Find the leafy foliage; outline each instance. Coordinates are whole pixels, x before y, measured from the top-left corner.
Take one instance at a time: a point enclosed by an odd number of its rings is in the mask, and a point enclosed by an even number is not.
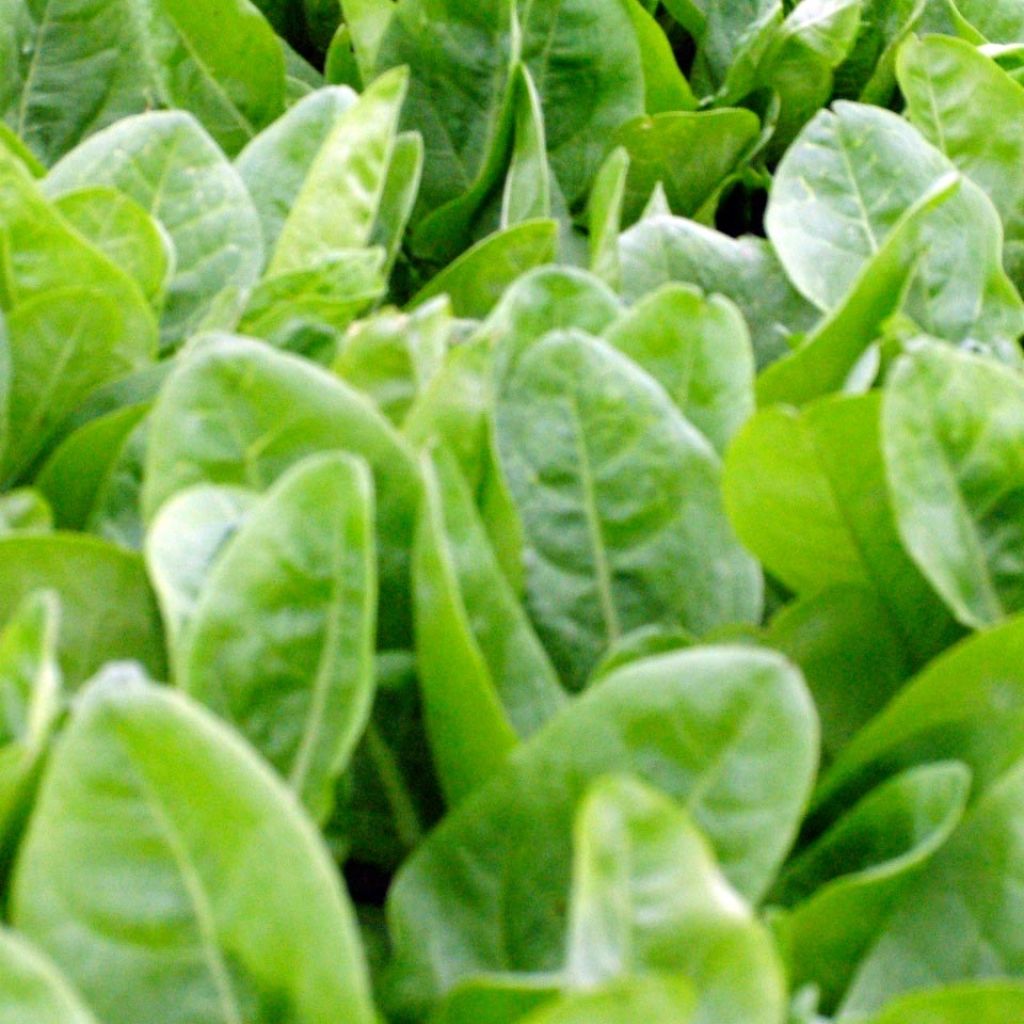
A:
[[[984,0],[0,0],[0,1024],[1012,1024],[1024,1019],[1024,115],[1024,1]]]

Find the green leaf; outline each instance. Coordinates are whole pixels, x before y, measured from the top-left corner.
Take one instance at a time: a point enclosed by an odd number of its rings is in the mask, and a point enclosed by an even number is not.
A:
[[[154,334],[139,336],[132,332],[133,325],[103,287],[85,285],[44,292],[18,304],[8,318],[11,364],[9,403],[11,422],[19,429],[8,438],[3,468],[8,479],[18,477],[56,436],[63,422],[90,393],[106,382],[113,381],[143,367],[152,359]]]
[[[644,977],[630,979],[612,984],[597,991],[568,995],[549,1008],[544,1008],[521,1018],[522,1024],[632,1024],[636,1021],[644,1021],[650,1024],[690,1024],[701,1019],[693,1014],[694,999],[691,988],[685,981],[675,978]]]
[[[520,63],[515,72],[516,80],[514,142],[509,169],[503,192],[501,216],[501,229],[532,219],[551,217],[551,185],[541,99],[528,69]]]
[[[398,121],[409,78],[402,69],[381,77],[354,103],[336,117],[305,171],[298,190],[288,197],[288,209],[270,259],[269,274],[278,274],[306,269],[340,251],[368,245],[378,213],[397,134]],[[285,192],[277,187],[273,197],[278,204],[284,202]]]
[[[927,342],[897,363],[886,391],[883,415],[883,439],[888,479],[897,523],[905,548],[960,622],[975,628],[995,622],[1024,607],[1024,570],[1017,555],[1022,540],[1019,511],[1024,493],[1024,460],[1020,457],[1024,423],[1021,413],[1024,385],[1017,374],[991,361]]]
[[[58,599],[52,592],[34,591],[23,599],[6,621],[0,635],[0,852],[5,868],[31,797],[32,791],[60,709],[61,676],[56,660],[60,608]],[[0,1022],[3,1018],[3,1005],[0,1001]]]
[[[625,122],[644,113],[645,89],[644,66],[629,4],[623,0],[564,0],[556,4],[527,0],[517,5],[522,31],[522,57],[541,93],[549,159],[570,210],[584,202],[593,178],[607,153],[609,136]],[[581,68],[585,68],[586,86],[581,88]]]
[[[183,0],[146,0],[139,13],[145,21],[150,56],[161,93],[168,104],[191,111],[230,156],[238,152],[254,136],[283,111],[285,95],[285,59],[277,37],[259,10],[248,0],[207,0],[202,5]]]
[[[365,464],[337,452],[308,458],[286,472],[248,514],[212,564],[181,637],[179,686],[235,725],[278,770],[318,820],[329,814],[333,789],[369,717],[373,688],[372,663],[377,595],[372,482]]]
[[[235,167],[249,192],[260,217],[265,245],[269,251],[275,247],[283,227],[315,160],[343,116],[357,101],[357,94],[347,87],[324,87],[303,98],[252,140],[235,159]]]
[[[796,287],[823,310],[832,310],[843,300],[865,265],[912,209],[954,166],[898,115],[872,107],[842,102],[816,116],[786,154],[778,168],[766,216],[767,231]],[[1001,268],[1001,226],[991,202],[972,182],[965,182],[956,195],[936,209],[921,227],[922,254],[906,309],[923,329],[952,341],[972,341],[987,344],[1005,360],[1020,362],[1015,340],[1024,326],[1024,305]]]
[[[342,340],[332,368],[337,375],[371,397],[392,423],[401,426],[419,396],[429,387],[444,364],[453,327],[450,305],[446,299],[439,298],[409,313],[384,311],[353,325]]]
[[[375,1019],[352,913],[317,834],[283,786],[233,733],[181,695],[145,682],[129,669],[112,669],[85,692],[50,761],[17,868],[12,897],[14,925],[50,955],[107,1024],[198,1020],[270,1022],[285,1013],[302,1024],[334,1019],[369,1024]],[[79,855],[84,843],[91,852],[86,860]]]
[[[478,243],[449,265],[417,294],[412,303],[413,307],[421,305],[429,299],[446,293],[450,299],[456,316],[481,319],[489,314],[509,286],[529,270],[554,261],[556,257],[558,226],[554,220],[541,219],[524,221],[489,236]]]
[[[851,742],[823,778],[816,792],[808,827],[814,832],[882,779],[912,766],[948,759],[962,760],[971,770],[976,794],[982,792],[1024,755],[1021,724],[1024,713],[1024,679],[1020,667],[1024,643],[1024,620],[1019,618],[965,640],[932,662],[890,702]]]
[[[815,324],[821,315],[794,290],[770,245],[763,240],[749,237],[735,239],[688,220],[661,214],[641,221],[620,237],[621,295],[631,304],[665,283],[674,282],[696,285],[708,294],[718,293],[732,300],[745,316],[751,333],[757,366],[761,368],[788,351],[787,336]]]
[[[1018,241],[1024,238],[1024,145],[1007,127],[1024,115],[1024,89],[994,62],[966,41],[934,35],[924,40],[911,39],[901,48],[898,63],[899,86],[907,100],[909,118],[922,134],[989,195],[999,212],[1009,239]]]
[[[422,137],[416,132],[405,132],[397,135],[378,211],[377,218],[370,240],[372,244],[382,246],[387,254],[386,268],[389,274],[398,258],[419,192],[423,171],[425,155]]]
[[[892,613],[874,586],[841,582],[816,591],[787,605],[772,619],[764,635],[764,643],[789,657],[803,672],[821,719],[823,758],[832,761],[866,723],[879,713],[905,682],[911,671],[907,641],[893,621]]]
[[[190,115],[169,111],[125,119],[75,149],[52,170],[45,183],[48,194],[56,196],[88,186],[111,186],[131,197],[161,223],[172,241],[177,260],[161,318],[161,341],[164,349],[176,346],[214,318],[225,301],[241,295],[256,282],[263,264],[263,250],[258,219],[245,187],[221,151]]]
[[[49,165],[90,134],[126,116],[151,107],[156,97],[146,51],[146,39],[138,18],[136,5],[128,0],[3,0],[0,10],[0,104],[0,115],[11,129],[44,164]]]
[[[835,86],[837,94],[842,98],[855,99],[884,106],[889,104],[896,86],[896,72],[897,54],[902,43],[918,25],[927,8],[939,9],[939,5],[929,0],[864,0],[858,33],[850,52],[835,73]]]
[[[834,70],[846,59],[856,40],[861,20],[863,0],[802,0],[788,15],[773,39],[758,71],[758,82],[777,93],[781,104],[779,119],[771,143],[772,152],[779,154],[790,144],[803,126],[831,97],[834,85]]]
[[[833,1011],[854,975],[858,963],[885,927],[889,913],[907,887],[928,872],[931,859],[940,851],[961,821],[970,787],[970,772],[959,762],[944,762],[917,767],[891,779],[870,793],[817,842],[786,867],[770,898],[792,908],[774,924],[788,963],[791,984],[795,987],[814,982],[820,990],[822,1010]]]
[[[627,6],[640,49],[645,89],[645,112],[652,115],[661,113],[696,109],[698,103],[685,77],[680,69],[668,38],[653,14],[656,6],[648,4],[651,14],[639,0],[627,0]]]
[[[425,460],[423,473],[426,484],[414,560],[417,654],[426,723],[440,780],[451,805],[485,781],[502,763],[519,738],[529,736],[563,706],[564,696],[555,672],[503,574],[455,458],[443,448]]]
[[[602,654],[625,633],[644,624],[679,625],[699,635],[720,625],[757,619],[761,602],[760,571],[735,540],[721,504],[719,459],[707,441],[678,411],[662,388],[637,366],[605,344],[579,331],[554,331],[532,345],[498,384],[496,415],[499,456],[522,519],[526,544],[528,604],[542,637],[567,685],[578,690]]]
[[[308,455],[321,451],[345,451],[366,459],[374,473],[380,536],[381,636],[396,642],[407,635],[409,619],[408,568],[419,490],[418,471],[410,452],[383,416],[362,395],[328,373],[300,359],[244,339],[223,336],[212,338],[178,366],[167,382],[153,411],[143,499],[144,515],[150,522],[165,501],[181,490],[199,483],[230,484],[263,492],[286,470]]]
[[[908,991],[961,981],[1019,975],[1022,957],[1017,939],[1022,908],[1018,880],[1024,873],[1024,859],[1019,826],[1019,810],[1024,793],[1024,766],[1019,764],[992,786],[985,794],[943,851],[933,859],[927,872],[901,894],[883,927],[871,935],[871,946],[860,960],[840,1008],[840,1018],[877,1011],[889,1000]]]
[[[596,781],[582,801],[575,826],[575,847],[566,974],[569,987],[588,988],[636,975],[683,976],[693,985],[697,998],[694,1023],[780,1024],[786,1004],[784,975],[769,934],[755,919],[753,911],[722,877],[711,848],[687,812],[667,797],[626,775]]]
[[[880,434],[880,396],[876,393],[854,397],[836,396],[813,404],[802,413],[782,407],[764,410],[743,429],[728,453],[724,481],[725,504],[739,536],[758,556],[769,571],[797,593],[808,594],[835,584],[852,583],[868,586],[888,612],[912,655],[922,660],[935,653],[949,629],[931,589],[904,552],[887,497]]]
[[[22,1024],[29,1019],[35,1024],[96,1024],[95,1020],[78,995],[51,962],[25,940],[12,931],[3,928],[0,932],[0,989],[3,993],[3,1000],[0,1004],[0,1024]]]
[[[18,535],[0,538],[0,622],[7,619],[22,600],[32,592],[43,589],[55,591],[61,600],[62,622],[57,651],[66,686],[73,691],[108,661],[137,660],[158,677],[164,673],[164,645],[157,611],[140,557],[111,543],[83,535],[61,533],[48,535]]]
[[[723,453],[734,433],[754,411],[753,385],[754,358],[746,323],[736,306],[720,295],[706,297],[693,286],[667,284],[643,298],[605,332],[604,339],[635,362],[663,386],[684,416],[708,438],[719,453]]]
[[[181,492],[161,507],[146,536],[145,555],[148,572],[159,601],[174,678],[179,680],[183,675],[183,637],[188,629],[213,566],[224,549],[258,501],[257,493],[242,488],[210,485],[199,485]]]
[[[698,112],[673,112],[641,117],[624,123],[614,133],[613,142],[624,147],[630,156],[624,214],[626,222],[633,222],[639,217],[656,184],[663,184],[673,213],[692,217],[711,199],[757,138],[759,125],[756,115],[746,110],[710,110]]]
[[[1020,1016],[1024,1009],[1024,985],[1010,981],[991,981],[955,985],[930,992],[917,993],[892,1001],[878,1016],[871,1018],[870,1024],[1001,1024]]]
[[[264,277],[251,293],[238,325],[238,332],[268,341],[276,347],[296,352],[316,361],[324,361],[331,356],[345,329],[383,295],[386,286],[382,273],[383,253],[378,249],[357,249],[337,252],[305,268]]]
[[[732,103],[744,98],[755,85],[757,71],[765,54],[776,38],[783,21],[783,0],[702,0],[700,5],[705,8],[706,20],[693,73],[695,87],[708,94],[713,93],[721,103]]]
[[[55,199],[56,209],[74,229],[134,279],[151,305],[160,310],[166,288],[173,273],[175,256],[173,244],[159,223],[132,198],[108,186],[77,189]]]
[[[851,390],[861,360],[872,344],[884,335],[887,323],[899,313],[910,291],[914,276],[928,244],[928,224],[935,211],[956,200],[963,185],[962,179],[951,173],[911,206],[860,270],[848,293],[808,336],[799,342],[793,352],[767,368],[757,381],[757,397],[760,405],[784,402],[797,405],[834,391]]]
[[[87,530],[94,521],[104,494],[132,433],[148,412],[149,404],[139,403],[126,406],[91,420],[67,436],[47,459],[35,479],[35,485],[52,505],[56,526],[63,530]]]
[[[589,200],[588,215],[590,257],[590,270],[613,288],[618,288],[620,283],[618,241],[621,230],[629,165],[629,155],[623,147],[616,147],[596,174]]]
[[[571,824],[576,804],[591,782],[609,773],[632,773],[686,805],[712,845],[727,879],[745,898],[755,901],[763,895],[790,842],[814,772],[817,739],[813,711],[797,672],[776,655],[739,648],[708,648],[647,660],[619,671],[579,697],[515,753],[506,769],[452,812],[404,866],[389,894],[389,921],[396,952],[389,979],[390,1004],[402,1020],[416,1018],[460,980],[483,973],[554,971],[562,964],[566,900],[571,870]]]

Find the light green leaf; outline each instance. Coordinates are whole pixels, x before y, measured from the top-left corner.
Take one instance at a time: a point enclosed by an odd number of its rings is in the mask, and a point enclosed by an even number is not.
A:
[[[447,267],[427,284],[414,298],[412,305],[417,306],[438,295],[447,294],[451,300],[454,313],[460,317],[481,319],[492,311],[508,287],[528,271],[554,261],[557,253],[558,225],[554,220],[541,219],[525,221],[491,235],[479,242]]]
[[[652,976],[621,981],[596,991],[565,996],[549,1008],[543,1008],[522,1018],[522,1024],[632,1024],[636,1021],[644,1021],[648,1024],[688,1024],[701,1018],[693,1014],[694,999],[691,987],[685,981],[676,978]]]
[[[95,1020],[78,995],[51,962],[25,940],[12,931],[3,928],[0,932],[0,990],[3,994],[0,1004],[0,1024],[25,1024],[28,1020],[34,1024],[96,1024]]]
[[[168,104],[191,111],[229,155],[235,154],[258,132],[283,112],[285,96],[285,59],[277,37],[258,9],[248,0],[207,0],[202,5],[185,0],[144,0],[138,15],[144,20],[151,62],[163,97]]]
[[[528,69],[520,64],[516,68],[514,143],[503,193],[500,225],[502,230],[522,221],[551,217],[551,185],[541,99]]]
[[[297,1024],[339,1020],[368,1024],[375,1019],[352,913],[318,835],[282,784],[232,732],[181,694],[143,682],[133,670],[112,669],[85,692],[51,759],[16,871],[11,913],[14,925],[50,955],[107,1024],[176,1024],[187,1019],[268,1024],[286,1010]]]
[[[273,765],[319,821],[330,812],[333,789],[369,717],[373,691],[373,658],[377,596],[372,481],[365,464],[339,452],[309,457],[284,474],[249,513],[213,563],[182,634],[178,685],[237,727]]]
[[[417,655],[427,728],[443,788],[451,805],[483,783],[502,763],[519,738],[529,736],[563,706],[564,698],[557,676],[506,579],[489,542],[456,459],[443,448],[424,461],[425,501],[422,509],[414,561]]]
[[[569,987],[590,988],[638,974],[680,975],[692,984],[697,997],[693,1024],[782,1024],[786,1002],[784,976],[769,934],[720,872],[711,848],[687,812],[667,797],[632,778],[620,776],[596,782],[584,798],[575,824],[575,847],[566,974]]]
[[[440,997],[464,979],[483,973],[554,971],[561,966],[564,953],[565,905],[571,871],[571,824],[577,802],[591,782],[609,773],[632,773],[686,805],[709,839],[727,879],[745,898],[755,901],[763,895],[793,836],[814,771],[817,740],[813,711],[798,673],[775,654],[739,648],[706,648],[648,660],[622,669],[579,697],[513,755],[507,768],[453,811],[403,867],[389,895],[389,923],[396,950],[388,987],[390,1009],[418,1019]]]
[[[0,621],[6,620],[25,597],[38,589],[53,590],[59,595],[62,614],[58,651],[59,661],[67,687],[73,691],[108,661],[137,660],[159,677],[164,673],[164,644],[156,607],[140,557],[111,543],[80,534],[57,534],[45,535],[18,535],[0,538]]]
[[[721,455],[738,428],[754,411],[753,383],[754,359],[747,324],[736,307],[720,295],[705,297],[697,287],[668,283],[641,300],[606,331],[603,338],[638,364],[663,386],[682,413],[707,437]]]
[[[759,123],[755,114],[746,110],[721,109],[696,112],[673,112],[641,117],[625,122],[614,133],[613,142],[624,147],[630,156],[624,214],[627,224],[637,220],[659,181],[664,187],[672,212],[682,216],[694,216],[712,198],[758,137]]]
[[[77,190],[58,197],[55,202],[58,212],[84,237],[136,281],[148,301],[158,310],[162,304],[165,290],[173,273],[175,256],[173,244],[160,224],[134,200],[117,190],[105,186]]]
[[[900,117],[875,107],[841,102],[816,116],[785,155],[777,171],[766,216],[767,231],[796,287],[824,311],[836,308],[866,265],[911,208],[954,168],[950,161]],[[922,255],[905,311],[925,330],[951,341],[972,341],[986,344],[1007,361],[1020,361],[1015,340],[1024,327],[1024,306],[1002,268],[1001,229],[996,211],[984,193],[971,182],[964,182],[957,194],[934,211],[921,229]]]
[[[33,787],[60,709],[61,676],[56,660],[60,608],[58,599],[52,592],[35,591],[28,594],[7,619],[0,634],[0,855],[6,864],[29,804]],[[0,1022],[3,1018],[4,1001],[0,997]]]
[[[970,787],[970,772],[959,762],[943,762],[910,769],[873,790],[830,830],[786,868],[769,898],[791,908],[774,925],[786,958],[792,987],[813,983],[821,990],[821,1010],[832,1013],[845,991],[861,958],[870,948],[902,893],[929,870],[929,864],[960,823]]]
[[[923,40],[911,39],[899,50],[898,71],[900,88],[907,101],[907,115],[924,136],[989,195],[998,210],[1010,241],[1024,240],[1024,144],[1008,127],[1024,115],[1024,89],[994,62],[964,40],[933,35]]]
[[[939,651],[949,636],[949,621],[933,591],[904,551],[886,491],[886,466],[881,455],[881,396],[877,392],[862,396],[834,396],[813,404],[801,412],[781,406],[762,411],[743,428],[728,452],[723,483],[725,504],[738,535],[772,574],[796,593],[807,596],[832,585],[852,583],[868,587],[885,609],[912,659],[921,663]]]
[[[288,215],[284,219],[270,261],[269,274],[279,274],[306,269],[340,251],[368,245],[378,213],[397,134],[398,121],[409,80],[405,71],[397,70],[381,77],[353,104],[336,117],[312,159],[296,193],[290,198]],[[277,190],[275,197],[281,203],[284,194]]]
[[[8,439],[4,460],[4,476],[17,477],[54,439],[64,421],[89,394],[103,384],[125,376],[145,366],[153,357],[154,334],[139,336],[132,333],[132,325],[103,286],[84,285],[45,292],[19,304],[8,317],[11,370],[9,404],[11,424],[18,426]]]
[[[1023,535],[1020,512],[1024,491],[1024,383],[1017,374],[993,362],[934,343],[925,343],[898,363],[887,386],[883,410],[883,439],[889,487],[899,531],[906,549],[961,623],[978,628],[1024,608],[1024,570],[1018,554]]]
[[[34,487],[11,490],[0,496],[0,535],[16,533],[45,533],[50,531],[55,523],[53,509],[42,491]]]
[[[571,688],[578,689],[607,648],[632,629],[653,623],[682,626],[698,636],[720,625],[757,619],[761,603],[761,571],[737,543],[720,502],[720,461],[709,443],[678,411],[662,388],[636,365],[605,344],[580,331],[554,331],[532,345],[498,381],[496,411],[498,452],[525,529],[528,607],[562,677]]]
[[[1021,970],[1020,921],[1024,913],[1019,882],[1024,873],[1024,852],[1019,826],[1019,810],[1024,794],[1024,765],[1019,764],[990,787],[946,847],[931,861],[928,871],[902,893],[883,927],[871,934],[871,944],[860,961],[840,1007],[839,1020],[880,1010],[890,999],[910,991],[958,982],[1019,975]]]
[[[410,451],[370,401],[332,375],[307,362],[252,341],[222,335],[211,339],[181,363],[167,382],[153,411],[143,502],[144,515],[150,522],[164,502],[178,492],[199,483],[232,484],[263,492],[286,470],[308,455],[323,451],[346,451],[366,459],[374,473],[380,535],[381,635],[396,647],[409,634],[408,566],[419,490],[418,471]]]
[[[660,214],[643,220],[622,235],[618,246],[621,269],[621,291],[627,303],[633,303],[665,283],[674,282],[696,285],[709,294],[718,293],[734,301],[744,315],[751,333],[757,366],[762,367],[789,351],[787,336],[816,324],[821,314],[794,290],[769,243],[753,237],[733,238],[689,220]]]
[[[890,704],[856,735],[821,781],[815,796],[808,826],[814,833],[881,780],[913,765],[951,759],[962,760],[971,770],[976,794],[982,792],[1024,755],[1024,676],[1020,670],[1024,653],[1024,620],[1016,618],[999,627],[966,639],[932,662],[892,700]]]
[[[332,368],[337,375],[371,397],[392,423],[401,426],[419,395],[429,388],[444,364],[453,329],[450,305],[445,298],[438,298],[409,313],[385,311],[353,325],[342,340]]]
[[[79,146],[53,169],[44,184],[49,195],[57,196],[89,186],[111,186],[131,197],[161,224],[173,242],[176,260],[161,319],[161,339],[164,349],[176,346],[216,315],[225,298],[242,294],[256,282],[264,259],[258,219],[245,187],[221,151],[191,116],[174,111],[127,118]]]
[[[917,993],[892,1001],[878,1016],[870,1018],[870,1024],[1003,1024],[1024,1014],[1024,984],[1011,981],[992,981],[960,984],[927,992]]]
[[[149,576],[158,598],[167,638],[174,679],[183,678],[183,637],[187,632],[212,568],[227,544],[236,533],[260,498],[255,492],[238,487],[199,485],[180,492],[162,506],[145,537],[145,557]]]

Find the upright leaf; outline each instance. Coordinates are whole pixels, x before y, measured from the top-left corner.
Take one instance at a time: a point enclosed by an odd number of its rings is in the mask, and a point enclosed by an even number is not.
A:
[[[232,321],[241,296],[256,280],[263,264],[263,249],[258,218],[244,186],[222,152],[195,120],[185,113],[165,112],[126,118],[75,149],[53,169],[44,183],[48,193],[55,197],[88,186],[112,186],[135,200],[162,225],[174,244],[175,264],[161,318],[161,338],[164,349],[178,345],[202,326],[220,326]]]
[[[130,669],[112,670],[87,689],[52,757],[19,860],[12,895],[12,921],[56,962],[107,1024],[145,1020],[160,1024],[191,1020],[270,1022],[286,1014],[301,1024],[336,1019],[368,1024],[374,1020],[365,968],[351,911],[317,834],[288,793],[246,745],[220,723],[178,693],[143,682]],[[86,860],[79,855],[84,843],[91,852]]]
[[[595,783],[583,801],[575,826],[576,844],[567,957],[567,984],[584,989],[639,974],[681,975],[692,984],[698,999],[693,1021],[698,1024],[780,1024],[785,1011],[785,986],[782,969],[767,931],[720,873],[711,849],[686,812],[667,797],[628,777],[613,777]]]
[[[144,515],[150,522],[165,501],[183,489],[201,483],[230,484],[264,492],[283,472],[308,455],[323,451],[345,451],[366,459],[374,474],[380,536],[381,636],[398,646],[409,630],[408,569],[419,489],[416,465],[404,443],[370,401],[327,372],[300,359],[248,340],[222,336],[212,339],[179,365],[163,389],[153,412],[143,500]]]
[[[932,343],[921,346],[897,365],[886,391],[883,412],[883,437],[888,481],[900,534],[908,552],[960,621],[977,629],[1024,608],[1024,564],[1019,556],[1024,527],[1024,461],[1022,457],[1024,384],[1016,373],[987,360]]]
[[[663,390],[638,367],[606,345],[578,331],[554,331],[529,347],[498,385],[496,416],[499,454],[523,522],[527,554],[529,608],[565,682],[578,689],[608,646],[636,627],[652,623],[682,626],[699,635],[719,625],[755,619],[760,611],[760,572],[734,539],[720,502],[720,464],[711,446],[677,410]]]
[[[371,706],[377,593],[372,480],[365,464],[337,452],[308,458],[284,474],[248,515],[213,563],[182,635],[178,685],[237,727],[277,769],[315,817],[322,820],[330,810],[334,786],[366,724]]]
[[[788,846],[813,775],[817,740],[813,712],[798,674],[776,655],[738,648],[707,648],[643,661],[618,671],[578,698],[513,755],[506,769],[452,812],[404,866],[389,894],[389,921],[396,952],[389,979],[389,1003],[401,1019],[419,1019],[435,1001],[463,979],[488,972],[554,971],[562,964],[566,901],[571,869],[571,822],[577,801],[592,781],[609,773],[629,772],[687,805],[713,847],[728,881],[753,902],[762,897]]]

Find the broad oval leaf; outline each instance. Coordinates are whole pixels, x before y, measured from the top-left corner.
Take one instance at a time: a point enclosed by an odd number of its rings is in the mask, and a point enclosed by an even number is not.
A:
[[[150,521],[164,502],[178,492],[199,483],[230,484],[264,492],[283,472],[309,454],[330,450],[346,451],[365,459],[374,473],[380,535],[381,634],[393,646],[400,646],[409,629],[408,567],[419,491],[418,467],[402,440],[371,402],[335,377],[308,362],[247,339],[215,335],[184,360],[168,380],[153,410],[143,501],[144,516]]]
[[[365,464],[341,453],[311,456],[287,471],[249,512],[210,569],[182,635],[178,685],[233,724],[269,759],[318,820],[330,812],[334,786],[368,720],[373,691],[373,659],[377,599],[372,480]]]
[[[107,541],[80,534],[56,533],[47,535],[17,535],[0,538],[0,622],[9,617],[22,599],[35,590],[53,590],[61,600],[61,625],[57,654],[67,687],[73,691],[108,661],[136,660],[156,676],[163,676],[165,667],[164,642],[155,601],[148,583],[142,561],[137,555]]]
[[[817,737],[813,710],[798,673],[776,654],[739,648],[706,648],[643,661],[615,673],[575,700],[514,754],[505,770],[457,807],[403,867],[389,896],[389,920],[396,951],[389,984],[391,1008],[414,1019],[461,980],[481,973],[557,970],[562,963],[566,900],[571,872],[571,824],[576,804],[590,782],[609,773],[632,773],[686,805],[712,844],[728,881],[753,902],[765,893],[796,828],[815,769]]]
[[[1024,562],[1020,553],[1024,538],[1024,384],[1018,374],[988,360],[935,344],[924,344],[898,362],[884,391],[883,436],[888,481],[898,528],[908,552],[960,622],[978,629],[1024,608]]]
[[[1024,845],[1019,827],[1021,802],[1024,797],[1024,763],[1019,764],[989,788],[948,844],[932,861],[927,872],[902,893],[883,926],[871,936],[871,946],[859,960],[840,1007],[840,1018],[877,1011],[895,997],[911,991],[964,981],[1018,976],[1024,965],[1019,940],[1021,920],[1024,916],[1020,880],[1024,875]]]
[[[366,974],[350,908],[319,837],[288,792],[246,745],[221,723],[180,694],[145,682],[129,669],[111,669],[85,691],[50,760],[31,825],[20,852],[13,888],[11,916],[17,928],[40,946],[68,976],[106,1024],[179,1024],[185,1020],[261,1024],[287,1017],[299,1024],[338,1020],[369,1024],[374,1020]],[[84,842],[91,856],[79,856]]]
[[[881,396],[876,393],[862,396],[832,396],[799,411],[781,406],[760,411],[740,432],[729,451],[724,474],[725,504],[737,533],[772,574],[797,593],[805,596],[836,584],[860,584],[870,588],[887,611],[911,658],[921,664],[939,651],[951,636],[950,623],[927,581],[903,550],[894,512],[888,500],[881,434]]]
[[[168,105],[191,111],[227,153],[236,154],[255,134],[283,111],[285,96],[285,59],[279,40],[259,10],[248,0],[208,0],[200,6],[186,0],[145,0],[136,16],[143,21],[151,54],[149,58],[161,93]]]
[[[263,266],[263,246],[259,218],[243,183],[223,153],[192,116],[182,112],[154,112],[122,120],[78,146],[54,167],[44,182],[47,193],[54,197],[89,186],[111,186],[131,197],[163,226],[174,245],[175,265],[161,319],[162,347],[175,347],[202,326],[225,326],[208,321],[226,318],[219,305],[228,302],[232,320],[239,296],[254,284]]]
[[[1007,980],[958,984],[928,992],[917,993],[894,1000],[877,1016],[870,1018],[869,1024],[1003,1024],[1024,1014],[1024,984]]]
[[[898,115],[874,107],[838,101],[832,110],[817,114],[779,163],[765,220],[768,233],[796,287],[823,310],[831,310],[844,298],[866,262],[876,253],[907,211],[954,168],[950,161]],[[936,209],[922,229],[922,255],[907,302],[907,312],[927,331],[953,341],[972,340],[990,345],[1003,359],[1020,361],[1013,343],[1024,326],[1024,305],[1002,269],[1002,234],[997,213],[988,198],[972,182],[965,182],[956,196]]]
[[[529,347],[499,383],[496,411],[498,453],[523,521],[529,607],[557,667],[569,685],[578,689],[608,646],[632,629],[653,623],[681,626],[699,635],[719,625],[755,619],[760,612],[761,586],[759,570],[735,540],[720,503],[720,462],[708,442],[675,408],[665,392],[633,363],[603,343],[578,331],[553,332]]]
[[[667,284],[639,301],[606,331],[603,338],[638,364],[663,386],[683,414],[708,438],[720,454],[724,452],[734,433],[754,411],[754,358],[746,322],[736,307],[721,295],[706,296],[693,286]]]

